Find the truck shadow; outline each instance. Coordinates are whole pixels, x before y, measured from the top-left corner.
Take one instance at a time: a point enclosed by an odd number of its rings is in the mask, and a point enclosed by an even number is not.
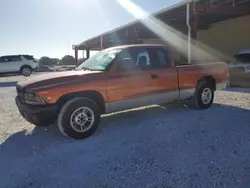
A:
[[[189,124],[189,121],[193,121],[194,123],[199,124],[199,122],[203,122],[205,125],[210,126],[210,120],[214,119],[218,119],[222,120],[226,122],[229,116],[234,117],[234,122],[236,126],[239,118],[246,124],[250,119],[247,114],[249,110],[236,107],[228,105],[215,104],[210,108],[206,110],[193,109],[189,108],[185,103],[180,102],[178,103],[172,103],[165,105],[152,107],[139,110],[134,110],[121,112],[114,114],[105,115],[102,119],[102,126],[97,130],[96,135],[102,134],[106,132],[110,132],[115,130],[121,134],[124,127],[131,127],[131,129],[136,129],[136,127],[143,127],[150,126],[154,124],[164,124],[168,127],[171,123],[175,124],[180,121],[182,125],[186,120],[186,124]],[[242,114],[245,118],[241,119]],[[239,112],[240,116],[236,117]]]
[[[35,127],[31,133],[27,133],[26,131],[17,132],[6,139],[0,146],[0,164],[6,160],[9,156],[14,155],[13,157],[17,156],[21,153],[26,152],[27,155],[34,153],[37,149],[40,153],[47,147],[49,147],[57,143],[59,144],[81,142],[91,142],[95,139],[101,140],[108,136],[110,141],[125,134],[140,134],[140,129],[153,129],[157,126],[171,126],[171,124],[178,124],[178,122],[187,121],[187,119],[191,120],[195,122],[212,119],[221,118],[226,122],[228,117],[235,117],[236,122],[235,126],[236,126],[237,118],[236,114],[240,113],[244,115],[245,119],[240,118],[244,123],[249,122],[248,110],[226,105],[214,104],[213,107],[207,110],[193,110],[188,108],[181,103],[175,103],[162,106],[154,106],[141,109],[126,111],[113,114],[103,115],[101,124],[93,136],[82,140],[75,140],[67,138],[61,135],[56,126],[40,127]],[[204,122],[203,123],[209,127],[209,122]],[[112,145],[112,142],[108,143]]]
[[[58,131],[56,126],[44,127],[35,127],[31,133],[24,131],[17,132],[6,139],[0,146],[0,164],[1,168],[0,175],[0,187],[6,187],[1,185],[6,181],[13,178],[13,172],[18,173],[17,177],[21,180],[23,168],[29,172],[29,168],[38,163],[44,164],[49,163],[55,159],[64,159],[56,163],[59,169],[66,164],[72,166],[66,163],[68,159],[72,159],[72,155],[78,158],[97,159],[97,163],[112,156],[118,155],[121,157],[125,151],[130,152],[131,147],[136,147],[142,143],[147,143],[147,152],[155,151],[159,152],[157,156],[173,155],[166,154],[167,148],[175,148],[175,155],[180,154],[187,148],[191,146],[196,146],[194,151],[185,154],[191,159],[207,152],[214,148],[211,143],[214,139],[215,135],[220,138],[220,142],[217,142],[216,148],[222,147],[225,152],[221,158],[226,157],[228,150],[232,150],[231,146],[225,146],[224,143],[228,141],[226,136],[231,131],[235,135],[233,140],[237,140],[242,144],[247,143],[245,135],[250,135],[249,116],[249,110],[239,108],[225,105],[215,104],[210,109],[204,110],[192,110],[181,104],[172,104],[164,106],[156,106],[139,110],[135,110],[102,116],[102,123],[93,136],[83,140],[74,140],[63,137]],[[175,166],[183,163],[182,158],[169,158],[173,161]],[[83,160],[76,166],[87,166],[86,162]],[[238,154],[237,160],[244,160],[244,157]],[[45,175],[41,167],[38,172]],[[156,149],[159,143],[161,147]],[[13,181],[13,187],[17,183]],[[200,148],[201,142],[203,150]],[[74,174],[77,169],[73,169]],[[242,130],[244,134],[242,138]],[[196,152],[195,156],[192,152]],[[137,150],[132,151],[137,153]],[[90,168],[95,168],[95,165]]]
[[[0,73],[0,77],[7,77],[20,76],[20,74],[9,74],[5,73],[7,74]]]

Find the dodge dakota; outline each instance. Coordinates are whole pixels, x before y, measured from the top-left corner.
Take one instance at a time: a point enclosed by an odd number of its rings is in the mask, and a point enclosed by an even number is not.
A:
[[[177,66],[174,62],[170,50],[165,45],[140,44],[142,45],[133,45],[119,46],[105,49],[97,53],[80,65],[73,71],[51,73],[35,76],[18,83],[16,87],[17,92],[16,103],[21,115],[28,121],[37,126],[44,126],[56,123],[60,131],[68,137],[78,139],[87,137],[94,133],[100,123],[101,115],[107,113],[115,112],[138,107],[155,104],[161,104],[170,102],[190,99],[195,107],[201,109],[206,109],[210,107],[213,102],[215,91],[226,87],[229,74],[229,70],[227,64],[223,62],[203,62]]]

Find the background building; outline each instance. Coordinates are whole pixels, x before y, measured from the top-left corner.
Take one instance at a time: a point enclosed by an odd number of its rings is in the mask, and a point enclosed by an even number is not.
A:
[[[230,60],[233,56],[236,53],[243,49],[250,48],[250,0],[194,0],[190,1],[184,1],[173,6],[161,10],[149,16],[145,19],[135,21],[87,40],[77,45],[74,45],[75,55],[76,61],[78,58],[78,50],[86,50],[86,58],[88,58],[91,50],[99,50],[118,45],[142,43],[151,43],[166,44],[172,49],[174,58],[176,62],[186,60],[192,61],[199,60],[206,61],[214,57],[219,58],[222,60]]]

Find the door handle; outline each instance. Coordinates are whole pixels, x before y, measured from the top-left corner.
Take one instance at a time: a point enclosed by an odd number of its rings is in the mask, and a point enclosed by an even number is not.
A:
[[[156,74],[152,74],[149,76],[153,79],[159,78],[158,77],[158,75]]]

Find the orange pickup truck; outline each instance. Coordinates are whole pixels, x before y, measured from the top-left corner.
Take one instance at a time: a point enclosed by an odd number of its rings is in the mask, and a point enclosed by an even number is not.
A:
[[[68,137],[79,139],[89,136],[95,131],[100,123],[100,119],[102,114],[120,111],[137,107],[155,104],[161,104],[176,101],[190,99],[195,107],[202,109],[206,109],[213,103],[214,91],[225,88],[229,74],[228,66],[224,62],[204,63],[199,63],[188,65],[175,66],[170,52],[166,46],[160,45],[144,45],[135,45],[119,46],[106,49],[94,55],[79,66],[73,71],[43,74],[39,76],[35,76],[17,84],[16,88],[17,92],[16,103],[22,116],[28,121],[38,126],[43,126],[52,124],[56,122],[61,132]]]

